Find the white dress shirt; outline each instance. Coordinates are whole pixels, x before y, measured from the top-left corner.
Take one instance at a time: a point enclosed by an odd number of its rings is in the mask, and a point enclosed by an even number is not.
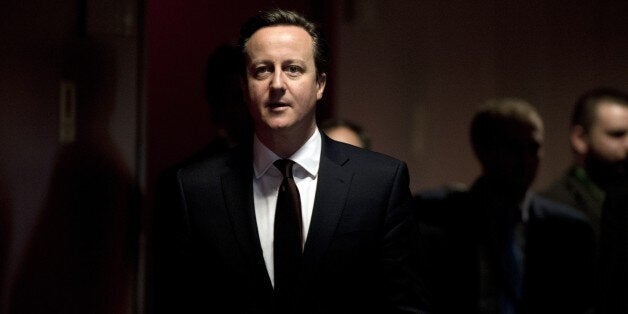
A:
[[[273,242],[275,212],[278,194],[278,190],[282,180],[282,174],[272,163],[281,158],[269,149],[255,136],[253,144],[253,166],[254,170],[253,187],[253,195],[256,219],[260,241],[267,270],[272,283],[274,283]],[[307,237],[312,214],[316,190],[322,143],[320,132],[317,128],[308,141],[289,158],[295,162],[293,169],[293,176],[299,191],[302,209],[303,231],[303,246]]]

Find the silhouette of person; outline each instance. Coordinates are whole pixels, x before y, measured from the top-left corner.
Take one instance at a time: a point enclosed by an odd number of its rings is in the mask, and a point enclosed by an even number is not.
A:
[[[135,192],[131,174],[119,154],[108,133],[108,120],[113,108],[115,59],[107,48],[96,43],[85,42],[80,44],[75,54],[69,54],[71,68],[68,74],[76,81],[78,94],[76,119],[77,125],[76,140],[60,147],[45,203],[17,276],[10,309],[10,313],[127,313],[130,308],[131,275],[135,264],[134,255],[137,227],[134,223],[136,210],[132,205]]]
[[[420,194],[415,199],[415,216],[420,227],[422,237],[421,256],[426,260],[418,262],[432,298],[431,303],[436,313],[584,313],[592,307],[592,292],[594,244],[592,230],[583,214],[562,204],[553,202],[532,193],[529,189],[536,175],[542,154],[543,124],[539,115],[531,105],[521,99],[505,98],[488,102],[478,110],[473,119],[470,132],[474,152],[482,167],[482,174],[468,190],[449,190],[445,193]]]

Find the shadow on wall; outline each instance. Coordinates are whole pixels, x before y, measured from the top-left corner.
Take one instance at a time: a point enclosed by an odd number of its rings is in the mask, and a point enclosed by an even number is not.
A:
[[[163,313],[173,313],[179,311],[181,305],[169,301],[175,299],[170,290],[180,274],[174,272],[168,274],[163,271],[177,260],[171,259],[170,250],[174,244],[172,235],[173,219],[177,213],[171,212],[172,207],[164,204],[172,204],[171,192],[177,189],[170,185],[176,181],[177,170],[188,165],[202,161],[213,155],[224,152],[237,145],[251,145],[253,130],[251,117],[248,112],[240,85],[241,55],[237,47],[231,44],[222,44],[213,51],[208,58],[205,70],[205,95],[212,121],[218,128],[217,135],[206,145],[195,153],[165,170],[161,173],[157,188],[157,198],[155,211],[154,240],[153,257],[155,257],[152,272],[149,276],[149,312],[156,311]]]
[[[114,106],[116,63],[112,51],[101,45],[86,40],[79,42],[70,43],[66,56],[64,78],[76,82],[77,98],[76,121],[76,137],[73,142],[63,145],[58,152],[49,190],[40,216],[19,268],[11,298],[10,313],[129,313],[131,306],[132,276],[135,257],[137,208],[134,204],[134,191],[133,179],[108,133],[108,122]]]

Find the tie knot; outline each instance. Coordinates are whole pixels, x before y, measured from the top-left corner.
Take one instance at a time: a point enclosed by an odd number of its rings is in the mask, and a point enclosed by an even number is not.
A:
[[[273,163],[276,168],[281,172],[284,178],[292,178],[292,169],[293,165],[295,162],[289,159],[278,159]]]

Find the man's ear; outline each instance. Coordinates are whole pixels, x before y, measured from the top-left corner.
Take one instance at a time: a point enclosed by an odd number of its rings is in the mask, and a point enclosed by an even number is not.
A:
[[[584,155],[588,153],[589,149],[588,133],[584,129],[581,125],[577,125],[572,127],[570,135],[570,143],[573,149],[576,153],[580,155]]]
[[[317,75],[317,83],[316,81],[317,87],[317,100],[319,100],[322,98],[324,90],[326,83],[326,73],[322,73],[319,75]]]

